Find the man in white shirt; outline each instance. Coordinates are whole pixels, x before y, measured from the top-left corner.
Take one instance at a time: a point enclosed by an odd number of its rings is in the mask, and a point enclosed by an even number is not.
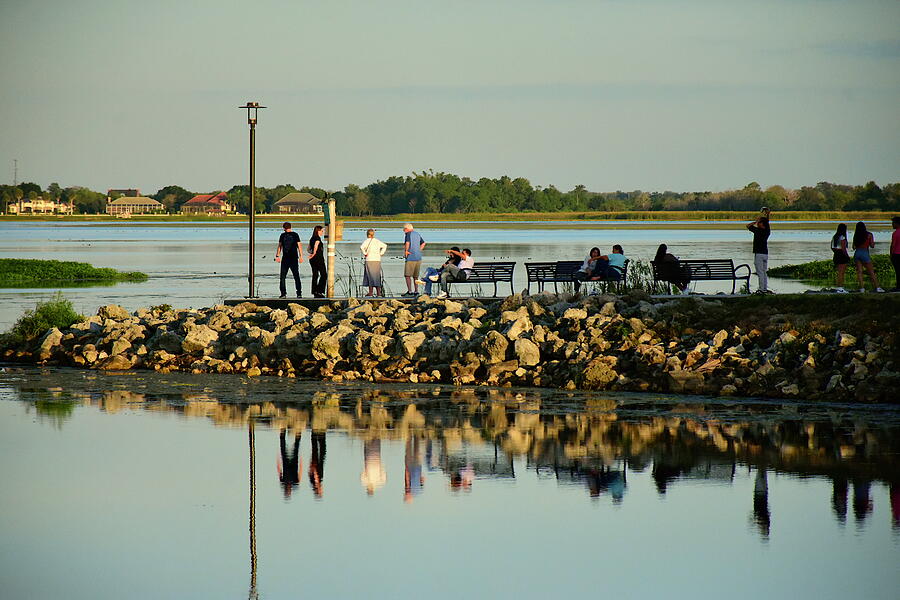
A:
[[[471,249],[465,248],[460,252],[453,250],[447,250],[448,255],[460,257],[459,265],[447,264],[440,275],[441,291],[437,297],[440,298],[446,298],[449,294],[449,284],[455,282],[465,282],[475,264],[471,256]]]

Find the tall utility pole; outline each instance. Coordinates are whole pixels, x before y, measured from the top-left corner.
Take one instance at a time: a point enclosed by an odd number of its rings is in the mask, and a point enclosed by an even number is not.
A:
[[[248,298],[256,298],[254,289],[255,273],[254,252],[255,254],[255,128],[257,121],[257,110],[265,107],[260,106],[258,102],[252,102],[248,101],[245,106],[238,107],[247,110],[248,118],[248,123],[250,127],[250,203],[249,226],[249,272],[248,276],[249,288]]]
[[[14,165],[14,180],[13,187],[17,187],[17,159],[13,159]]]

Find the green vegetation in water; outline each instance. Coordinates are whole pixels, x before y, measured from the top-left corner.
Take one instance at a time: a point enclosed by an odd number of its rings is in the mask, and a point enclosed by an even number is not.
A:
[[[836,271],[835,266],[831,260],[821,260],[795,265],[785,265],[767,270],[770,276],[795,279],[814,284],[829,285],[834,284]],[[894,272],[888,255],[884,254],[872,255],[873,264],[878,278],[883,287],[894,280]],[[845,277],[845,287],[855,287],[856,268],[851,256],[851,263],[847,265]],[[864,268],[863,275],[868,286],[868,275]]]
[[[31,259],[11,259],[5,258],[0,260],[0,287],[19,287],[61,282],[70,283],[131,281],[138,282],[147,281],[147,275],[140,272],[121,272],[111,268],[96,268],[86,263]]]
[[[83,320],[84,316],[79,314],[75,311],[71,302],[63,296],[62,292],[57,292],[49,301],[39,302],[33,310],[27,310],[17,321],[0,342],[6,342],[19,343],[36,338],[52,328],[63,329]]]

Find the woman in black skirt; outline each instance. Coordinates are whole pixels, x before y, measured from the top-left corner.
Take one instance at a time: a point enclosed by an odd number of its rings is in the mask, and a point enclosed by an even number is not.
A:
[[[321,234],[324,229],[323,225],[316,225],[313,230],[308,246],[308,259],[312,269],[312,288],[313,296],[317,298],[324,298],[326,294],[326,284],[327,274],[324,256],[324,245],[321,238]]]

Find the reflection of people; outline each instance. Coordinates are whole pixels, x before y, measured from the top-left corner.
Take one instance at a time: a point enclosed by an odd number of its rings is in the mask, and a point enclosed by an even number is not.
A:
[[[312,280],[312,292],[314,297],[319,298],[324,298],[326,293],[326,283],[327,275],[324,254],[324,246],[321,237],[324,227],[321,225],[316,225],[310,238],[308,244],[308,259],[313,271]]]
[[[602,467],[598,469],[594,468],[586,470],[586,480],[590,497],[595,499],[600,497],[603,492],[609,492],[612,497],[614,504],[620,504],[623,499],[626,485],[625,471],[615,471]]]
[[[323,494],[324,465],[326,452],[326,432],[311,432],[311,449],[312,451],[308,469],[308,474],[310,485],[316,498],[321,498]]]
[[[378,439],[364,441],[364,467],[360,479],[369,496],[373,495],[375,490],[383,486],[386,482],[386,473],[382,464],[380,442]]]
[[[378,288],[378,295],[383,296],[382,269],[381,261],[383,255],[387,249],[387,245],[376,238],[374,229],[367,230],[367,238],[360,246],[364,259],[364,263],[363,286],[368,286],[368,292],[366,296],[371,297],[375,295],[375,288]]]
[[[288,454],[286,444],[286,429],[281,429],[280,434],[280,453],[277,465],[280,481],[283,488],[283,492],[285,499],[289,499],[294,488],[299,484],[301,463],[299,449],[301,435],[298,431],[295,435],[292,452]]]
[[[280,274],[280,298],[286,298],[286,276],[289,269],[294,279],[296,294],[298,298],[302,295],[302,288],[299,273],[299,262],[303,261],[302,255],[299,251],[300,237],[296,232],[292,231],[292,227],[290,222],[284,222],[283,227],[284,231],[279,238],[278,244],[275,255],[275,261],[281,263]]]
[[[892,518],[892,527],[896,530],[900,530],[900,483],[893,481],[890,483],[889,490],[890,502]]]
[[[422,464],[419,438],[415,436],[411,436],[406,440],[405,459],[405,482],[404,501],[411,502],[415,496],[421,493],[425,479],[422,468]]]
[[[846,521],[847,513],[848,482],[846,478],[842,476],[837,476],[833,479],[832,500],[832,509],[839,523],[843,525]]]
[[[771,517],[768,504],[768,494],[767,473],[765,467],[761,467],[757,469],[755,483],[754,482],[753,508],[754,520],[759,531],[763,538],[768,538],[770,533]]]
[[[870,495],[871,480],[853,479],[853,510],[856,524],[861,526],[873,509],[873,504]]]
[[[471,491],[472,483],[474,479],[474,468],[471,463],[467,463],[464,467],[454,470],[450,475],[449,481],[451,490],[456,491]]]

